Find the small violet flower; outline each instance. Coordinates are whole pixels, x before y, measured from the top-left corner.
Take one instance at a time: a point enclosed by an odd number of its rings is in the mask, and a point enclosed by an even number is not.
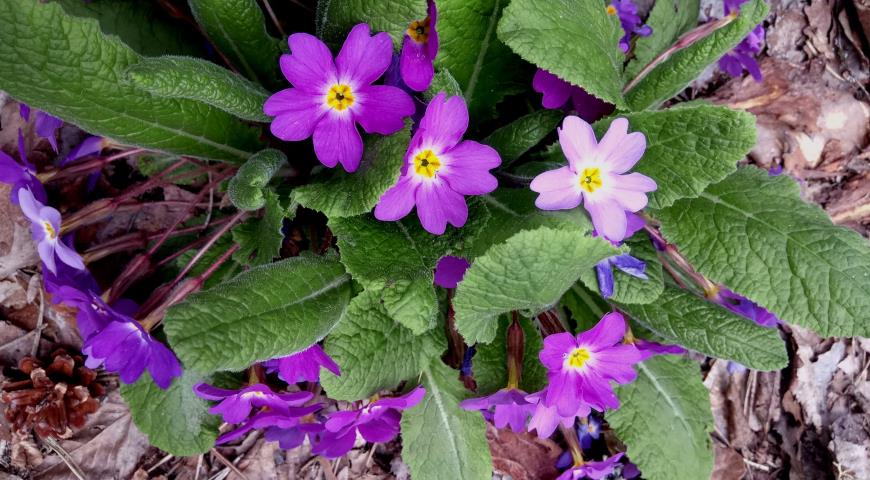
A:
[[[21,188],[18,192],[18,200],[23,213],[31,222],[31,229],[32,235],[37,244],[37,250],[46,268],[53,273],[57,272],[56,258],[66,265],[76,269],[84,269],[85,265],[78,253],[60,240],[61,215],[56,209],[42,204],[37,200],[29,189]]]
[[[216,387],[203,383],[198,383],[193,388],[195,394],[201,398],[220,402],[209,409],[209,413],[222,416],[224,421],[231,424],[240,423],[250,416],[252,409],[266,407],[271,411],[280,412],[287,412],[286,408],[290,406],[300,406],[313,398],[313,394],[309,392],[299,392],[279,394],[274,392],[267,386],[263,384],[254,384],[238,390],[229,390]]]
[[[328,458],[337,458],[345,454],[352,449],[356,439],[357,431],[367,441],[375,443],[380,442],[387,442],[395,438],[399,433],[400,429],[401,411],[412,408],[420,402],[426,393],[423,386],[419,386],[403,396],[390,398],[383,398],[373,401],[361,409],[348,411],[339,411],[332,413],[324,424],[325,430],[322,434],[318,443],[312,448],[312,453],[322,455]]]
[[[592,445],[593,441],[600,438],[601,430],[601,421],[593,415],[590,415],[586,423],[581,423],[577,428],[578,439],[583,450],[588,450]]]
[[[637,212],[647,205],[647,193],[656,190],[656,182],[641,173],[625,173],[641,159],[646,147],[646,137],[640,132],[628,133],[628,121],[624,118],[615,118],[601,141],[597,142],[591,126],[577,116],[568,116],[558,131],[561,147],[570,165],[558,169],[545,172],[534,178],[530,186],[533,191],[540,193],[535,202],[539,209],[550,210],[573,209],[582,203],[590,215],[595,229],[604,237],[612,242],[619,242],[626,238],[628,230],[627,212]]]
[[[19,129],[18,136],[18,150],[21,163],[16,162],[12,157],[1,151],[0,152],[0,183],[11,185],[10,200],[13,204],[18,204],[18,192],[22,189],[29,189],[37,201],[44,204],[47,200],[47,196],[43,186],[36,176],[36,167],[28,162],[23,137]]]
[[[641,360],[640,352],[632,345],[623,345],[622,341],[626,331],[626,323],[621,313],[613,312],[604,316],[594,328],[575,336],[569,333],[561,333],[547,336],[544,340],[544,346],[539,355],[540,360],[548,370],[549,383],[542,401],[546,407],[556,407],[558,415],[567,416],[576,414],[579,405],[584,404],[603,412],[607,408],[619,408],[619,402],[610,383],[612,381],[622,384],[630,383],[637,377],[633,365]]]
[[[416,91],[424,91],[430,84],[434,75],[434,67],[433,63],[438,51],[439,45],[438,35],[436,27],[437,19],[437,9],[434,0],[428,0],[428,10],[426,19],[412,22],[407,29],[404,39],[401,53],[400,66],[401,78],[408,87]]]
[[[470,267],[470,263],[465,259],[461,257],[451,256],[448,255],[440,258],[435,268],[434,279],[435,285],[450,289],[456,288],[458,284],[463,278],[467,269]]]
[[[325,368],[337,376],[340,376],[340,369],[333,359],[324,352],[321,346],[315,343],[306,349],[294,354],[280,358],[267,361],[263,363],[268,372],[278,371],[281,379],[288,383],[309,382],[319,382],[321,366]]]
[[[56,137],[56,132],[63,124],[62,120],[45,112],[37,110],[35,114],[34,126],[37,135],[48,140],[54,151],[58,153],[58,147]],[[19,115],[26,121],[30,121],[31,108],[26,104],[22,103],[19,107]]]
[[[459,406],[465,410],[480,411],[486,419],[492,421],[496,428],[502,429],[508,426],[515,432],[525,431],[526,420],[535,411],[535,403],[526,399],[528,394],[520,390],[511,388],[504,388],[486,397],[475,398],[462,401]],[[490,413],[490,408],[495,411]]]
[[[652,34],[652,28],[643,24],[642,20],[638,14],[638,9],[632,0],[614,0],[606,9],[607,13],[611,15],[618,15],[624,34],[620,40],[619,45],[623,52],[627,53],[631,48],[630,42],[632,34],[640,36],[648,36]]]
[[[666,354],[677,355],[681,355],[687,353],[687,350],[679,345],[663,344],[657,342],[636,338],[633,343],[640,353],[641,357],[641,362],[656,355],[662,355]]]
[[[280,62],[282,72],[293,87],[275,93],[264,103],[264,113],[275,117],[270,128],[275,136],[286,141],[300,141],[312,136],[316,156],[322,164],[331,168],[340,163],[346,171],[353,172],[358,168],[363,152],[363,142],[355,124],[359,123],[366,132],[389,135],[405,127],[403,118],[414,113],[415,108],[411,97],[400,88],[386,85],[371,85],[389,68],[392,57],[392,42],[388,34],[382,32],[371,37],[368,24],[358,24],[351,30],[335,61],[325,43],[310,34],[296,33],[288,38],[291,55],[282,55]]]
[[[532,86],[535,91],[543,94],[542,103],[543,107],[549,109],[562,109],[570,99],[574,109],[580,117],[589,122],[594,122],[613,111],[615,106],[591,95],[582,88],[571,84],[544,70],[538,69],[533,78]]]
[[[727,289],[721,289],[716,296],[715,301],[735,313],[751,320],[761,326],[770,328],[774,328],[781,322],[776,316],[764,308],[756,304],[750,300]]]
[[[100,152],[109,145],[105,138],[97,136],[89,136],[80,142],[77,146],[70,150],[66,157],[60,162],[60,166],[63,166],[74,161]]]
[[[763,25],[759,24],[732,50],[719,59],[718,64],[721,70],[733,77],[742,77],[744,70],[748,72],[756,82],[760,82],[764,79],[758,63],[755,58],[755,55],[761,52],[765,36],[765,31]],[[724,5],[725,15],[736,15],[739,11],[740,5],[748,0],[725,0]]]
[[[375,217],[383,221],[399,220],[409,214],[416,204],[418,216],[424,228],[430,233],[439,235],[444,233],[448,222],[458,228],[464,225],[468,216],[468,209],[463,195],[483,195],[496,189],[498,180],[488,171],[500,165],[501,160],[497,152],[492,147],[468,140],[462,141],[462,137],[468,126],[468,110],[462,97],[452,97],[448,100],[442,91],[430,103],[417,131],[412,138],[405,156],[405,164],[398,182],[383,194],[374,210]]]
[[[606,299],[611,297],[614,293],[614,280],[612,267],[615,267],[627,274],[647,281],[648,277],[645,273],[645,262],[629,254],[623,254],[608,258],[600,262],[595,266],[599,289],[602,297]]]
[[[587,478],[594,480],[601,480],[613,473],[624,453],[620,452],[602,461],[594,461],[586,462],[578,466],[575,466],[561,474],[556,480],[578,480]]]

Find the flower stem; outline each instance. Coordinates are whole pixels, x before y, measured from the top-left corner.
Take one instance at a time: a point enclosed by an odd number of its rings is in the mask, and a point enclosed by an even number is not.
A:
[[[703,290],[707,296],[715,295],[718,290],[717,286],[705,277],[696,271],[686,258],[671,244],[665,239],[657,229],[649,225],[645,225],[644,228],[660,245],[664,246],[664,254]],[[679,278],[679,275],[669,267],[665,267],[679,284],[685,288]],[[667,261],[662,263],[667,266]]]
[[[508,328],[506,337],[507,359],[507,370],[508,376],[507,389],[518,389],[522,373],[524,349],[524,332],[519,321],[519,315],[516,311],[512,311],[512,323]]]
[[[54,181],[74,176],[78,176],[100,170],[106,165],[116,160],[124,158],[148,151],[147,149],[141,148],[130,149],[113,155],[105,157],[100,157],[85,161],[75,162],[68,166],[47,171],[37,175],[41,182]]]
[[[539,314],[537,318],[541,327],[542,333],[546,336],[553,334],[565,332],[566,330],[560,319],[558,314],[554,309],[550,309]]]
[[[577,467],[582,466],[585,462],[579,442],[576,433],[572,427],[566,427],[560,424],[559,428],[569,448],[569,450],[574,461],[574,466]]]
[[[466,348],[464,340],[455,328],[455,313],[452,302],[453,291],[448,289],[448,308],[445,326],[445,332],[448,344],[448,348],[442,359],[447,364],[453,368],[458,368],[462,363],[465,354]]]

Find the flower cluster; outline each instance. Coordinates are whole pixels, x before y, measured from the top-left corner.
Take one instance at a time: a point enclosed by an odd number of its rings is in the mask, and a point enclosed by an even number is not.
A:
[[[719,68],[731,76],[736,77],[741,77],[746,70],[756,82],[761,82],[763,78],[761,70],[755,57],[762,49],[765,37],[765,31],[764,26],[760,24],[753,29],[732,51],[724,55],[718,62]],[[739,12],[740,6],[748,0],[724,0],[724,9],[725,15],[735,15]]]

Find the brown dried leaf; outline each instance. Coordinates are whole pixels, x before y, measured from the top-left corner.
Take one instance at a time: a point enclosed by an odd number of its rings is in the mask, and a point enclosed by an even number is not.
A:
[[[554,465],[562,450],[559,446],[550,440],[540,438],[527,432],[517,433],[507,429],[499,430],[488,424],[487,437],[494,464],[495,469],[508,474],[515,480],[543,480],[556,478],[560,474]]]

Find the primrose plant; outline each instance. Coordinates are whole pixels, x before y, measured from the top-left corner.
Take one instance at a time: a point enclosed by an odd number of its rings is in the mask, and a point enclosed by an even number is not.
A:
[[[156,446],[176,455],[195,455],[262,430],[266,440],[333,459],[362,446],[399,440],[413,479],[489,479],[493,471],[487,428],[527,432],[568,445],[558,465],[562,479],[600,478],[705,479],[712,472],[711,410],[697,360],[706,356],[759,371],[783,369],[789,361],[781,333],[796,325],[826,336],[867,336],[870,331],[870,250],[859,234],[833,225],[818,207],[804,203],[792,179],[740,164],[757,140],[753,115],[702,101],[685,101],[684,88],[712,64],[743,82],[764,81],[755,56],[763,47],[764,0],[724,0],[723,17],[698,25],[699,0],[656,1],[644,12],[630,0],[332,0],[319,2],[315,22],[278,40],[270,32],[284,34],[293,6],[280,8],[269,23],[255,0],[189,0],[189,7],[212,47],[204,50],[169,24],[158,27],[168,35],[150,40],[97,14],[106,4],[7,0],[0,9],[0,58],[13,67],[0,70],[0,88],[30,107],[22,111],[30,142],[46,136],[57,150],[57,127],[67,121],[92,134],[53,167],[28,163],[23,139],[17,157],[0,154],[2,180],[32,226],[49,299],[75,308],[88,365],[117,373],[136,424]],[[144,241],[119,239],[85,249],[77,230],[104,221],[158,188],[184,189],[192,200],[180,220]],[[100,171],[109,163],[133,157],[143,180],[109,198],[99,192]],[[63,204],[56,182],[80,176],[95,201],[78,209]],[[89,271],[120,255],[125,259],[102,289]]]

